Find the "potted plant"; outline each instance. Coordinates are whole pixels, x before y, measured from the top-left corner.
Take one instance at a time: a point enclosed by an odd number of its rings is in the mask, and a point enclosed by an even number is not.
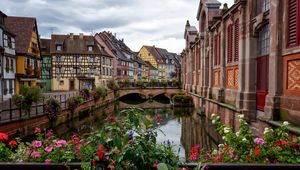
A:
[[[56,126],[55,125],[58,115],[60,115],[61,111],[61,106],[59,102],[55,99],[52,97],[50,97],[50,98],[46,100],[46,102],[44,106],[44,112],[47,116],[49,120],[50,124],[51,129],[52,128]]]
[[[32,75],[33,74],[33,70],[32,65],[29,65],[26,69],[25,67],[26,75]]]

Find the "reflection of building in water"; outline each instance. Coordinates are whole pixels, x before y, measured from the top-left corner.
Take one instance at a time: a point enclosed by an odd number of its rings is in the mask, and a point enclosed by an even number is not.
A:
[[[204,117],[199,117],[195,111],[192,116],[184,117],[180,118],[182,119],[182,131],[181,142],[184,147],[186,151],[186,158],[188,158],[191,147],[196,145],[199,144],[203,147],[208,148],[208,149],[213,148],[222,140],[220,135],[215,131],[214,126],[210,123],[211,122]]]

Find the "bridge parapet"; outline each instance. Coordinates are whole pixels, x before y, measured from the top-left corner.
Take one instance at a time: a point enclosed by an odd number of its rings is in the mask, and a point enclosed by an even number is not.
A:
[[[159,88],[155,87],[155,88],[124,88],[119,90],[119,97],[122,97],[129,94],[140,94],[145,96],[146,98],[158,96],[158,95],[167,93],[171,94],[172,93],[176,93],[181,92],[181,89],[177,88]]]

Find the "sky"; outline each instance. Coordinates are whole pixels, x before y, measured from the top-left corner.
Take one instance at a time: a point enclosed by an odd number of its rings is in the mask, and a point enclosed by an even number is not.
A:
[[[83,33],[89,35],[93,35],[98,32],[105,31],[109,31],[115,33],[118,39],[124,39],[124,42],[134,51],[139,51],[143,45],[149,45],[164,48],[171,52],[180,53],[184,48],[185,41],[183,36],[186,20],[189,20],[191,25],[198,26],[196,16],[200,0],[0,0],[0,10],[9,16],[19,16],[36,17],[37,21],[39,34],[43,38],[50,38],[52,34],[67,34],[72,33],[76,34]],[[219,0],[222,4],[227,2],[230,7],[234,0]]]

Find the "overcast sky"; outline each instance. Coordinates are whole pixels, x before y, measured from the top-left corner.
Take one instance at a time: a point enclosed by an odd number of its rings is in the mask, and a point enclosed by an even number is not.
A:
[[[197,26],[196,14],[198,8],[199,0],[0,0],[0,10],[10,16],[32,16],[37,18],[39,33],[42,37],[50,37],[51,33],[60,34],[66,34],[71,33],[78,34],[81,32],[87,34],[92,34],[106,30],[115,33],[119,39],[124,38],[125,43],[134,51],[138,51],[142,45],[154,45],[158,47],[166,48],[168,51],[180,53],[184,47],[183,33],[186,20],[190,20],[191,25]],[[226,2],[231,6],[234,0],[218,0],[222,3]]]

